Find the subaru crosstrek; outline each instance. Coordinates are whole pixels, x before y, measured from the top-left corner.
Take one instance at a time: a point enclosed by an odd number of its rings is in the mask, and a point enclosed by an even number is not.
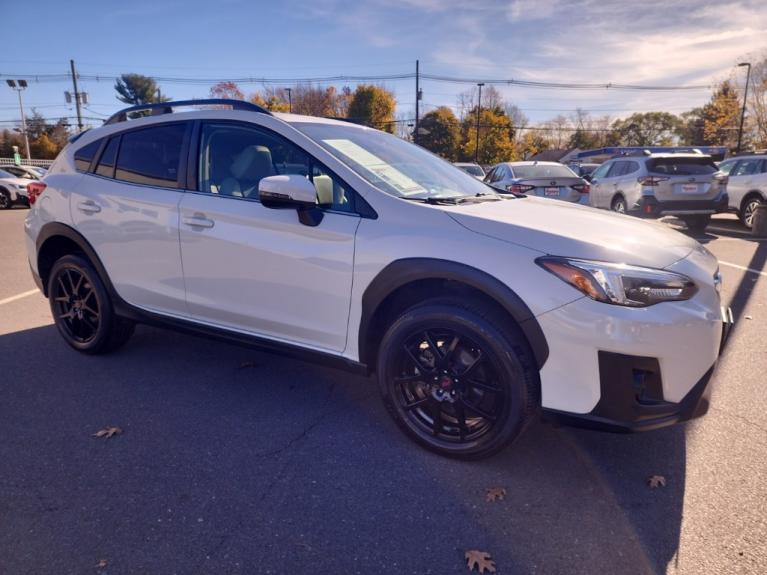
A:
[[[101,127],[84,133],[63,150],[42,182],[28,184],[33,207],[25,223],[29,262],[40,289],[48,298],[57,329],[69,345],[85,354],[105,353],[126,344],[137,322],[167,326],[321,360],[376,375],[386,406],[400,427],[417,442],[441,454],[469,458],[487,457],[517,437],[542,410],[552,418],[614,430],[649,430],[700,415],[708,408],[709,381],[718,357],[727,318],[720,307],[718,261],[696,241],[661,225],[577,205],[514,194],[500,195],[470,175],[414,145],[375,129],[335,120],[269,112],[246,102],[210,100],[152,105],[119,113]],[[183,105],[206,105],[207,109],[177,113]]]

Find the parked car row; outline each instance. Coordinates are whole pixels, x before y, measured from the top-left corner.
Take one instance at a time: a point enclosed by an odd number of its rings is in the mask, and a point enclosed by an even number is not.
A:
[[[36,166],[16,165],[0,165],[0,209],[8,209],[16,205],[29,206],[27,186],[30,181],[36,181],[42,179],[48,170]]]

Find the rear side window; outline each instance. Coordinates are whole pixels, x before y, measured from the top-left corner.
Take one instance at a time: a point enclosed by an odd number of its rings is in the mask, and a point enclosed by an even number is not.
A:
[[[601,165],[594,170],[591,174],[593,179],[605,177],[613,164],[607,163]]]
[[[102,143],[102,139],[99,139],[78,149],[74,154],[75,166],[76,170],[82,172],[87,172],[94,157],[98,151]]]
[[[756,173],[759,173],[759,169],[761,161],[760,159],[748,159],[744,160],[741,160],[736,168],[732,171],[731,176],[739,176],[752,175]]]
[[[655,173],[673,175],[696,175],[713,174],[719,170],[713,160],[709,157],[691,158],[685,157],[683,158],[656,158],[647,160],[647,166],[649,171]]]
[[[103,153],[102,154],[96,169],[96,174],[107,177],[112,178],[114,177],[115,163],[120,140],[120,136],[116,136],[110,139]]]
[[[132,183],[164,187],[178,188],[180,183],[178,179],[182,144],[186,128],[185,124],[180,123],[147,128],[128,132],[122,134],[115,174],[116,179]]]
[[[627,172],[627,166],[628,162],[624,161],[618,161],[614,163],[607,176],[611,178],[616,177],[623,175]]]

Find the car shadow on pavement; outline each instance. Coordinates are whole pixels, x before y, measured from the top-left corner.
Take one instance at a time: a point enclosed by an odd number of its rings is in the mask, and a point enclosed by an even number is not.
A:
[[[102,559],[108,560],[110,573],[161,572],[210,573],[466,573],[464,552],[473,548],[491,553],[500,573],[662,573],[678,548],[685,483],[685,431],[680,427],[639,435],[612,435],[536,424],[513,446],[487,461],[471,462],[448,460],[420,449],[401,434],[382,406],[374,380],[234,346],[141,326],[128,346],[109,356],[85,357],[65,347],[53,325],[0,336],[0,459],[4,467],[0,479],[0,573],[88,572]],[[118,426],[123,432],[108,440],[92,437],[100,428]],[[652,490],[645,484],[649,475],[664,475],[667,486]],[[498,487],[506,490],[504,499],[488,502],[485,491]]]

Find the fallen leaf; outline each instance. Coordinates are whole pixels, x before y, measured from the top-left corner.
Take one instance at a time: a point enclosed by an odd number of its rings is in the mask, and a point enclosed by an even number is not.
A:
[[[746,315],[744,316],[746,320],[751,320],[754,318],[750,315]]]
[[[650,488],[654,489],[658,487],[666,487],[666,480],[664,476],[658,475],[653,475],[647,478],[647,483]]]
[[[470,571],[472,571],[476,568],[479,573],[483,573],[487,571],[494,574],[496,570],[495,562],[491,558],[490,554],[486,552],[477,550],[470,550],[465,552],[465,558],[467,562],[467,566]]]
[[[114,436],[114,435],[118,435],[122,433],[122,429],[118,427],[108,427],[98,431],[97,433],[93,434],[93,437],[100,438],[104,438],[108,439]]]
[[[505,499],[506,489],[502,487],[495,487],[486,489],[486,501],[491,502],[489,501],[503,500]]]
[[[108,563],[109,562],[105,559],[101,559],[97,564],[96,567],[99,568],[103,568],[107,567]]]

